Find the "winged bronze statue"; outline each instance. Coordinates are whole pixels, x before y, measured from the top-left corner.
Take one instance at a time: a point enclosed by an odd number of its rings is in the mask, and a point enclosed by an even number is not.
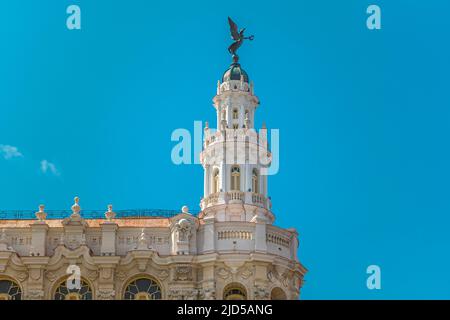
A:
[[[244,37],[245,28],[244,28],[239,31],[238,32],[238,27],[234,21],[229,17],[228,16],[228,21],[230,26],[230,30],[232,39],[235,40],[228,48],[229,53],[233,55],[233,61],[234,59],[236,63],[238,59],[236,52],[241,45],[242,45],[243,41],[247,39],[249,40],[253,40],[254,36],[252,35],[248,37]]]

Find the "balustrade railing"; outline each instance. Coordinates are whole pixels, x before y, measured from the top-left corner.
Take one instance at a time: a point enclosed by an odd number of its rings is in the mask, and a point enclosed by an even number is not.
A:
[[[230,203],[240,202],[248,204],[253,204],[262,207],[266,208],[271,209],[270,200],[263,195],[264,194],[246,192],[238,191],[230,191],[223,194],[223,201]],[[219,204],[220,192],[214,193],[202,199],[201,204],[203,209],[212,205]]]
[[[231,201],[243,201],[244,199],[244,192],[238,191],[231,191],[227,193],[228,200]]]
[[[146,218],[150,217],[159,218],[170,218],[175,216],[180,213],[180,210],[156,209],[134,209],[130,210],[113,210],[116,214],[116,218]],[[35,214],[36,210],[0,210],[0,219],[7,220],[29,220],[36,219]],[[63,219],[70,216],[73,212],[70,210],[45,210],[47,214],[47,219]],[[80,213],[83,218],[88,219],[101,219],[105,218],[105,210],[82,210]],[[194,215],[198,214],[198,211],[193,211],[188,212]]]

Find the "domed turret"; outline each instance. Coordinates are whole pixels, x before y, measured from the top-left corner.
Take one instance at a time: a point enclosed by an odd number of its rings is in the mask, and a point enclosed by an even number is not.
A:
[[[226,70],[222,77],[222,83],[232,80],[236,80],[239,81],[241,80],[241,76],[243,76],[243,81],[247,83],[249,83],[249,79],[248,75],[245,70],[241,67],[239,63],[235,62],[230,65],[230,66],[228,70]]]

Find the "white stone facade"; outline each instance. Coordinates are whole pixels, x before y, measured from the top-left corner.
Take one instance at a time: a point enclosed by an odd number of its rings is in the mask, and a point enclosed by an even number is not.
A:
[[[36,214],[37,220],[0,220],[0,299],[233,299],[298,299],[306,270],[298,260],[298,233],[293,229],[282,229],[273,225],[275,219],[268,194],[268,179],[264,172],[271,159],[265,134],[258,134],[253,128],[255,112],[259,104],[258,98],[254,95],[253,84],[246,82],[241,74],[240,80],[228,79],[218,84],[217,93],[213,100],[217,115],[218,129],[214,131],[207,126],[201,160],[204,170],[204,195],[200,204],[201,212],[194,217],[185,206],[181,213],[173,217],[116,218],[110,205],[104,219],[84,219],[77,197],[72,208],[72,214],[64,219],[47,219],[43,205]],[[80,282],[75,289],[68,288],[68,278],[74,265],[80,272]]]

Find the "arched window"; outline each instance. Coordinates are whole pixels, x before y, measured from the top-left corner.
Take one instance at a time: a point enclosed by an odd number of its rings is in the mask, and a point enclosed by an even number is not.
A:
[[[237,283],[231,283],[225,287],[223,297],[224,300],[247,300],[247,294],[246,290],[241,284]]]
[[[259,193],[259,186],[258,171],[257,169],[253,169],[252,174],[252,191],[255,193]]]
[[[125,290],[124,295],[124,300],[158,300],[162,299],[161,289],[157,282],[149,278],[140,278],[135,280],[134,280],[128,284]]]
[[[219,192],[220,188],[219,187],[219,171],[220,170],[216,169],[213,171],[212,188],[212,193],[215,193]]]
[[[235,118],[235,120],[239,118],[238,115],[238,110],[237,109],[233,109],[233,111],[232,116],[234,120]]]
[[[22,296],[22,292],[20,287],[16,282],[9,280],[0,280],[0,300],[21,300]]]
[[[62,282],[59,285],[56,289],[54,295],[54,300],[92,300],[93,298],[92,290],[89,284],[85,280],[81,279],[80,281],[80,285],[81,286],[69,289],[67,285],[67,279]]]
[[[286,300],[287,298],[285,293],[281,288],[277,287],[276,287],[272,289],[271,294],[271,300]]]
[[[240,190],[240,168],[237,166],[233,166],[231,169],[231,190]]]

